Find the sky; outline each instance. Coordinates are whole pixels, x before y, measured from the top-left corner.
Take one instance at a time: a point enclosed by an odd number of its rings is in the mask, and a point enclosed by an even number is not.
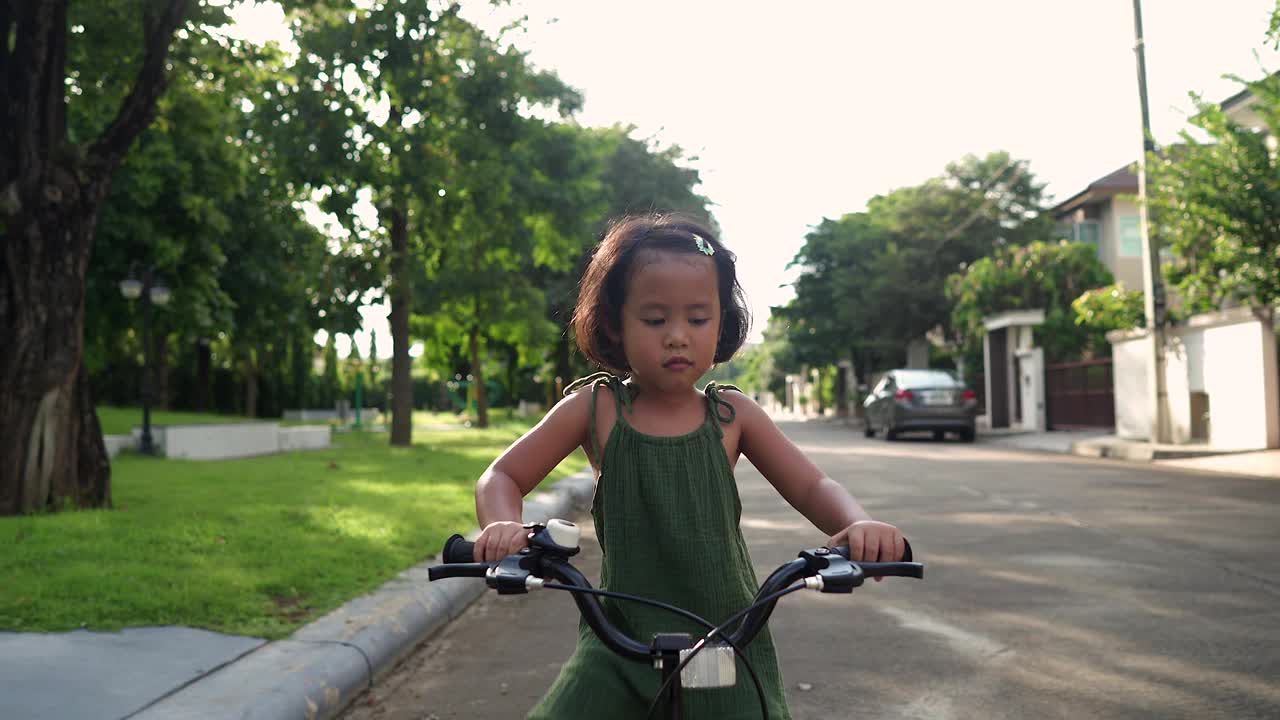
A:
[[[807,230],[821,221],[864,209],[869,198],[943,174],[949,161],[1002,149],[1027,162],[1054,200],[1066,199],[1092,181],[1138,158],[1142,141],[1135,57],[1133,4],[1116,0],[1004,0],[881,2],[862,0],[756,3],[709,1],[516,0],[508,8],[472,3],[468,16],[484,27],[498,27],[519,14],[527,15],[525,30],[511,38],[537,68],[552,70],[586,97],[577,119],[583,125],[635,124],[639,135],[683,148],[699,172],[727,245],[738,255],[739,276],[753,308],[755,340],[765,325],[769,307],[787,302],[795,272],[783,270],[803,244]],[[1175,140],[1193,107],[1188,92],[1217,103],[1241,89],[1227,74],[1253,79],[1280,68],[1280,53],[1266,45],[1265,32],[1276,0],[1149,0],[1142,6],[1152,133],[1160,143]],[[240,19],[246,29],[280,27],[266,3]],[[366,312],[366,325],[377,328],[379,356],[391,355],[382,309]],[[355,339],[367,356],[367,333]]]

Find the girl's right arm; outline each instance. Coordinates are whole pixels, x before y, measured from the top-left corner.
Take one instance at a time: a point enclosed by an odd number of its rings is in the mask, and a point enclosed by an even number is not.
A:
[[[475,544],[475,560],[481,562],[495,562],[527,545],[527,533],[522,524],[522,499],[538,485],[564,458],[586,442],[592,392],[578,392],[562,400],[534,427],[503,452],[489,467],[477,482],[475,493],[477,517],[482,531]]]

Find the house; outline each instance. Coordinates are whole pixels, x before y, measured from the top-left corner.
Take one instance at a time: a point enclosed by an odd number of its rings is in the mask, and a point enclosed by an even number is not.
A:
[[[1251,450],[1280,447],[1280,349],[1276,341],[1277,314],[1272,307],[1229,307],[1196,315],[1165,329],[1163,410],[1173,444],[1198,444],[1216,450]],[[1138,284],[1129,283],[1127,251],[1140,255],[1141,248],[1136,229],[1136,209],[1132,201],[1107,195],[1111,188],[1131,179],[1132,192],[1136,192],[1138,179],[1126,170],[1111,174],[1054,209],[1066,236],[1088,241],[1094,228],[1087,224],[1096,218],[1099,254],[1117,278],[1130,288],[1141,287],[1141,258],[1133,263]],[[1111,332],[1116,430],[1118,437],[1136,440],[1150,439],[1153,421],[1149,378],[1152,348],[1146,329]],[[1231,120],[1256,132],[1267,133],[1269,146],[1275,151],[1274,138],[1257,110],[1255,96],[1247,89],[1223,101],[1220,106]],[[1128,228],[1133,226],[1133,247],[1126,246]]]
[[[1249,89],[1245,89],[1223,101],[1220,106],[1224,113],[1233,121],[1243,126],[1256,130],[1267,132],[1267,127],[1264,121],[1255,108],[1257,99]]]
[[[1138,178],[1128,165],[1097,179],[1082,190],[1050,210],[1058,224],[1059,236],[1073,241],[1089,243],[1096,247],[1100,259],[1119,283],[1131,290],[1141,290],[1143,277],[1142,262],[1142,240],[1139,228],[1139,213],[1134,197],[1138,192]]]

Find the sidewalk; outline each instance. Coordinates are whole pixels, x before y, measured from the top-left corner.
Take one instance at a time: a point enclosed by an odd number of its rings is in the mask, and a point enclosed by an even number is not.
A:
[[[979,443],[1023,450],[1072,454],[1085,457],[1105,458],[1150,463],[1163,467],[1172,467],[1211,472],[1238,474],[1280,479],[1280,450],[1240,451],[1212,449],[1202,445],[1188,445],[1156,444],[1126,440],[1102,431],[1059,431],[1041,432],[989,431],[979,432]]]
[[[80,631],[65,633],[0,633],[0,716],[33,720],[100,720],[111,718],[146,720],[324,720],[335,717],[346,705],[420,643],[460,613],[485,590],[483,584],[460,579],[428,583],[426,570],[436,559],[411,568],[370,595],[359,597],[281,640],[272,642],[181,627],[130,628],[119,633]],[[572,516],[589,504],[595,486],[590,472],[584,472],[561,480],[549,492],[536,494],[525,501],[524,516],[527,522]]]

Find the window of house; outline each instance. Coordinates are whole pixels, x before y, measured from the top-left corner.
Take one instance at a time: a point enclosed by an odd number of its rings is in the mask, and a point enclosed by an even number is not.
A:
[[[1091,244],[1097,247],[1099,244],[1100,236],[1099,225],[1097,221],[1087,220],[1073,224],[1073,231],[1072,240]]]
[[[1142,257],[1142,240],[1140,232],[1140,220],[1138,216],[1121,216],[1119,220],[1119,236],[1118,253],[1119,257],[1138,258]]]

